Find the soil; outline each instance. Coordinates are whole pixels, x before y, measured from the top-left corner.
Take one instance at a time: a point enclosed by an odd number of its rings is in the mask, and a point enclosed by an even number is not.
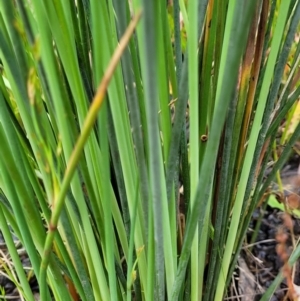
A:
[[[272,188],[273,192],[281,202],[285,203],[285,208],[289,213],[283,211],[269,206],[261,206],[254,212],[252,221],[249,226],[248,233],[245,244],[240,256],[234,278],[228,292],[227,300],[254,301],[258,301],[266,290],[271,284],[281,270],[285,271],[291,281],[296,285],[300,286],[300,264],[299,260],[292,268],[287,265],[287,259],[295,247],[300,237],[300,218],[293,215],[289,209],[300,209],[300,177],[298,168],[299,164],[299,156],[295,153],[289,163],[281,172],[281,177],[283,188],[283,193],[279,193],[277,184],[273,184]],[[278,287],[269,301],[277,301],[300,300],[300,297],[296,299],[290,299],[288,292],[288,278],[285,278]],[[255,243],[250,244],[253,233],[258,224],[259,228]],[[245,280],[241,282],[240,277]]]
[[[284,261],[279,250],[281,244],[279,239],[280,233],[287,234],[286,239],[283,244],[286,255],[289,256],[293,250],[292,237],[296,242],[300,234],[300,222],[299,218],[291,217],[293,228],[292,234],[287,228],[285,219],[286,217],[284,212],[267,206],[267,208],[261,213],[262,209],[257,209],[253,215],[253,219],[249,228],[248,238],[250,242],[252,232],[261,214],[263,214],[263,217],[256,241],[253,245],[245,245],[241,254],[241,258],[244,259],[246,265],[243,265],[243,269],[238,269],[238,275],[241,276],[241,273],[250,273],[254,276],[252,281],[253,283],[252,296],[251,296],[233,300],[258,301],[264,292],[272,283],[284,265]],[[287,295],[288,289],[287,280],[284,279],[275,292],[270,301],[277,301],[290,300]],[[299,266],[297,263],[294,268],[294,272],[295,274],[292,280],[296,285],[300,285],[300,271]],[[249,286],[250,280],[245,284]],[[240,261],[237,265],[241,266]]]

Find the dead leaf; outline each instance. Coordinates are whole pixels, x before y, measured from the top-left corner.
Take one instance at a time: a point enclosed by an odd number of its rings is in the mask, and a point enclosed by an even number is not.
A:
[[[293,301],[300,301],[300,286],[293,284],[294,292]]]
[[[241,256],[238,260],[239,268],[240,272],[238,284],[239,291],[240,293],[239,300],[244,301],[253,301],[255,300],[255,296],[259,293],[261,293],[261,291],[257,282],[254,276],[250,271],[245,261]]]

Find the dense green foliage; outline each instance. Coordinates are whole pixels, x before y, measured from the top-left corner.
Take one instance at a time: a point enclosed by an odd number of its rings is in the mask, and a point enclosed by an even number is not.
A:
[[[17,276],[20,291],[26,301],[34,299],[11,236],[12,231],[25,247],[41,290],[41,300],[104,300],[190,300],[221,301],[224,297],[253,212],[276,173],[283,166],[300,134],[300,125],[296,126],[294,132],[286,137],[284,150],[266,180],[264,172],[270,160],[278,128],[300,96],[299,77],[300,44],[294,43],[300,17],[300,0],[275,1],[267,0],[246,1],[226,0],[174,0],[166,6],[166,1],[70,0],[6,0],[0,2],[0,54],[1,66],[0,89],[0,227],[10,252]],[[119,44],[132,18],[142,9],[142,17],[135,30],[134,25]],[[300,253],[297,248],[291,260],[296,261]]]

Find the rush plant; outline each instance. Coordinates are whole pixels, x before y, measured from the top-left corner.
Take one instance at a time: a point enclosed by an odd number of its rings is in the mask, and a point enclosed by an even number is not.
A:
[[[300,0],[255,0],[251,1],[221,0],[158,1],[78,0],[2,0],[0,4],[0,227],[12,260],[20,293],[26,301],[33,301],[34,297],[12,238],[12,233],[19,239],[26,250],[39,285],[41,301],[144,300],[189,300],[222,301],[225,295],[253,212],[278,170],[283,166],[300,134],[300,124],[285,139],[284,149],[276,163],[271,157],[278,130],[300,96],[299,75],[300,43],[294,45],[300,18]],[[265,171],[271,162],[273,167],[266,179]],[[299,257],[300,247],[292,256],[293,262]],[[266,301],[271,293],[271,288],[264,297]]]

